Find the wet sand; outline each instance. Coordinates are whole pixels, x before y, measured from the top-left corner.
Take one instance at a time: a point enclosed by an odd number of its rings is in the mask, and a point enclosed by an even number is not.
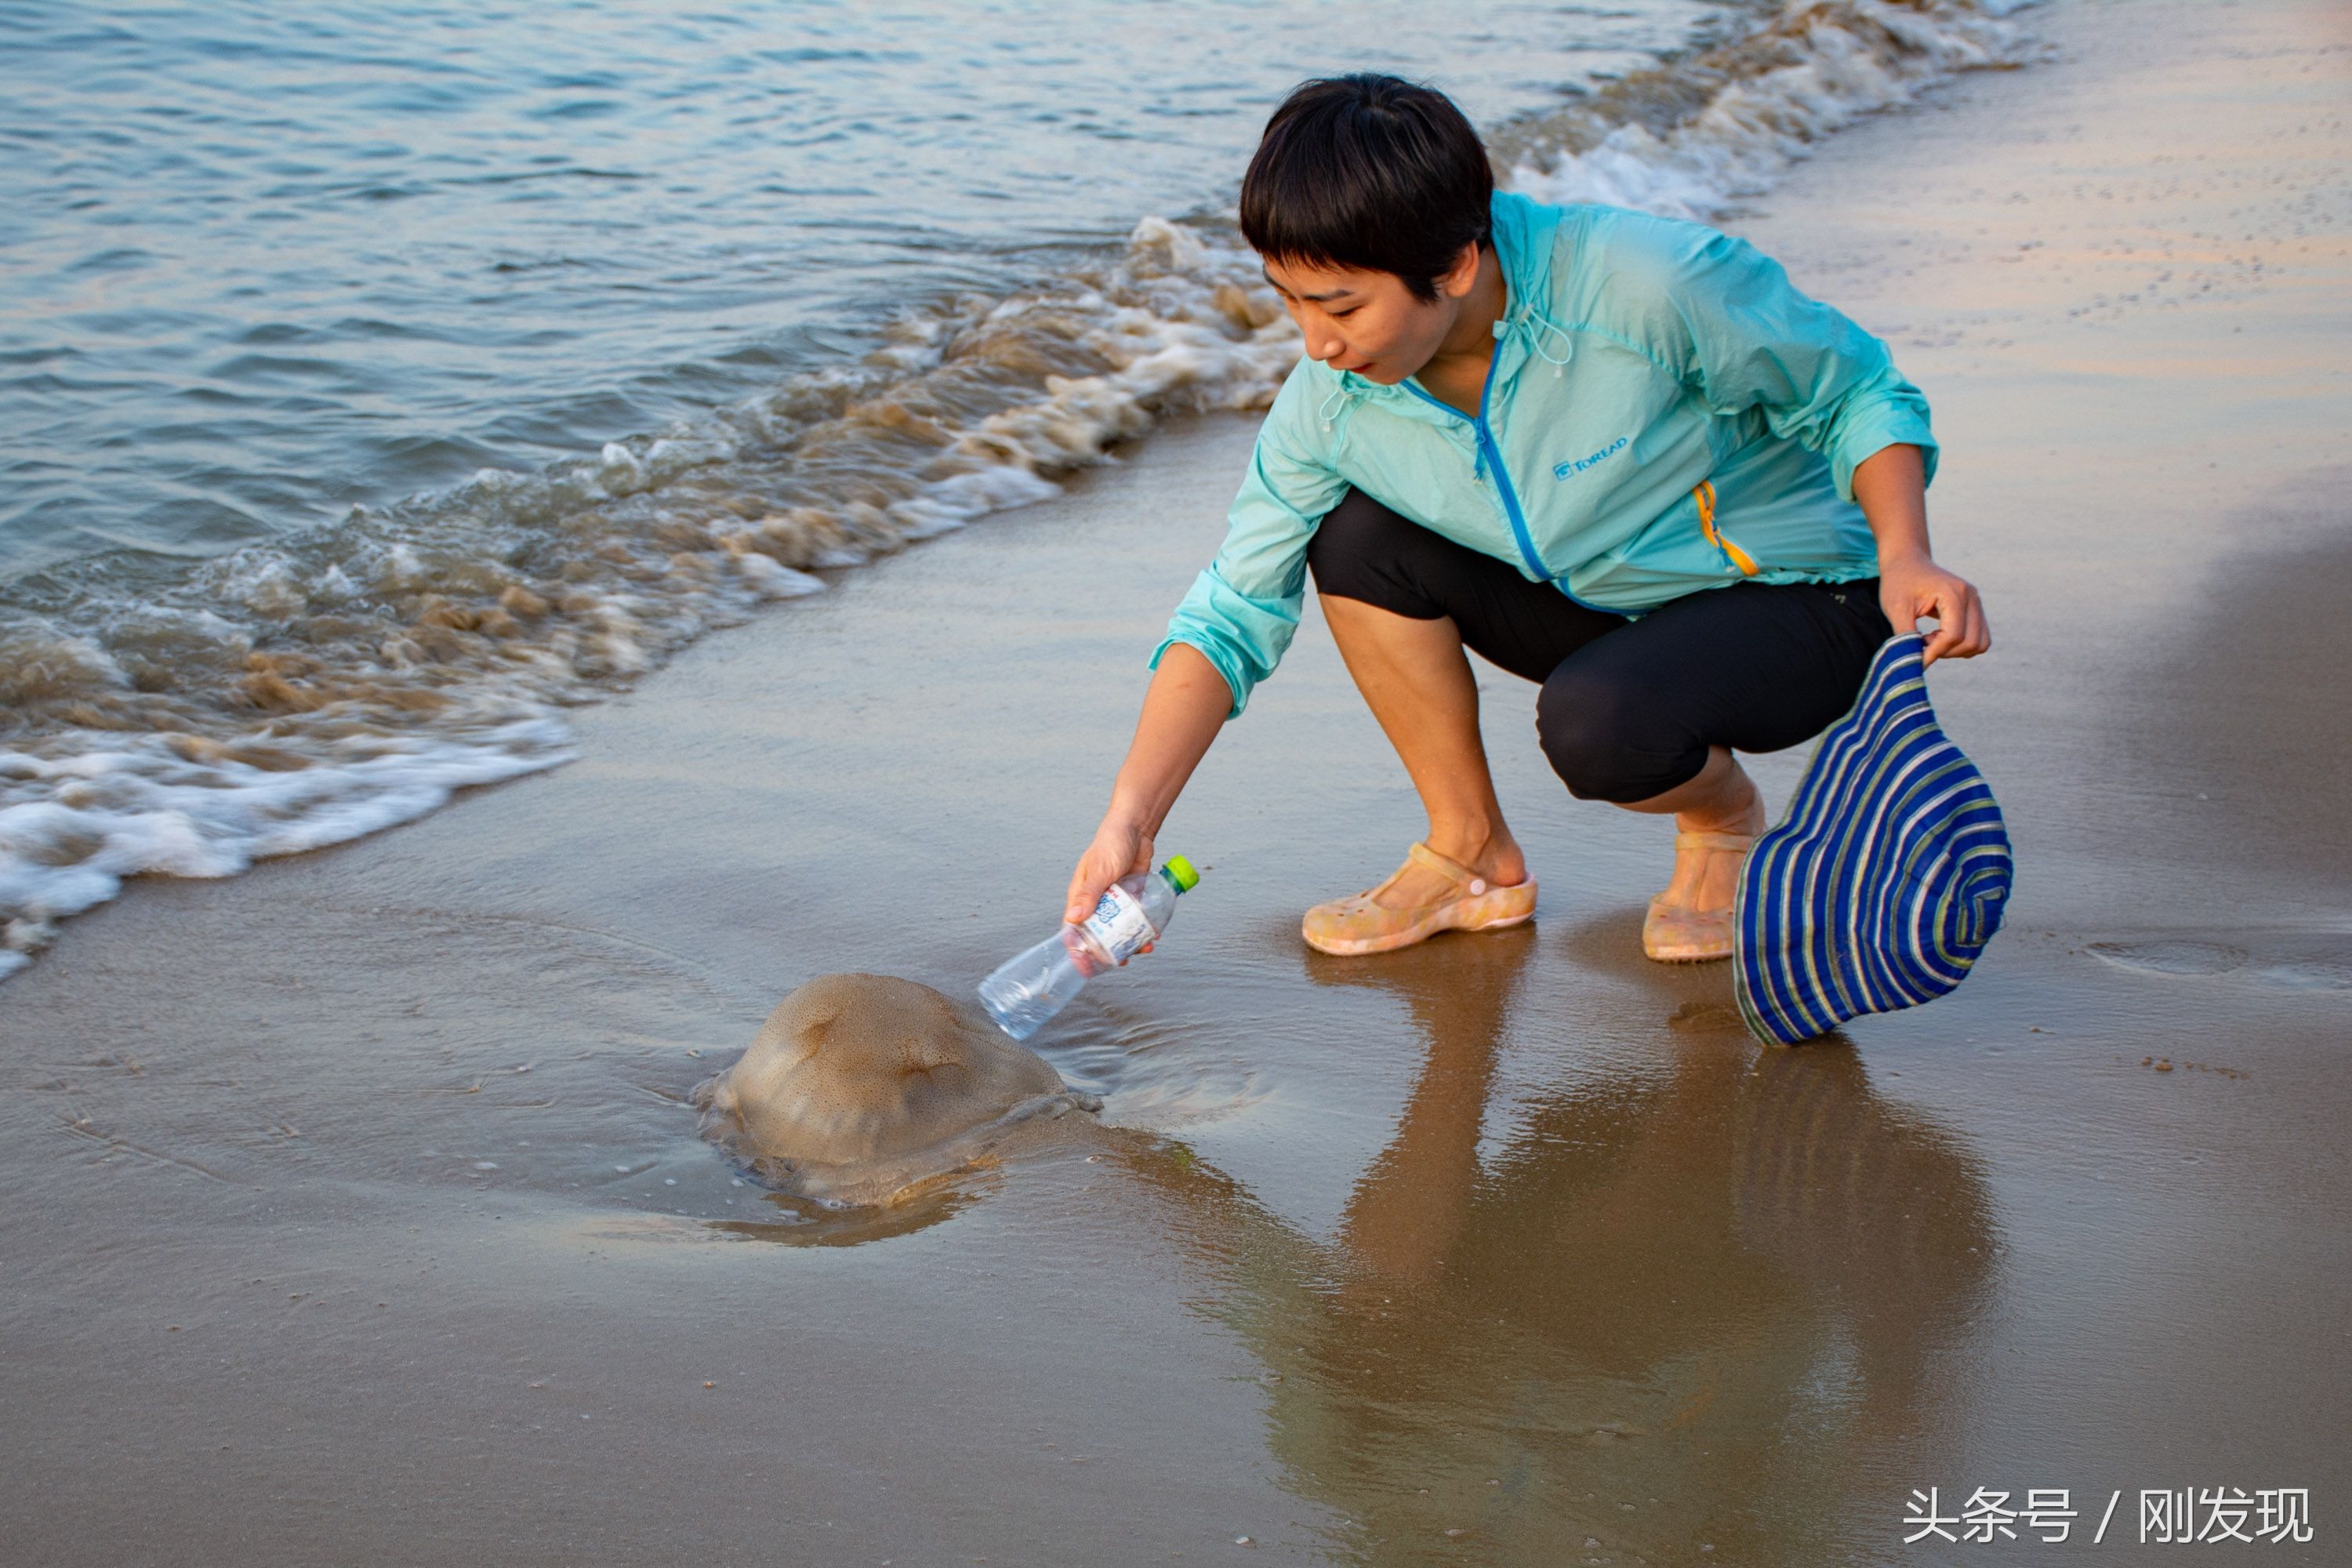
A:
[[[1939,710],[2000,792],[2021,858],[2010,926],[1960,993],[1796,1052],[1759,1052],[1736,1026],[1725,973],[1646,964],[1636,931],[1665,859],[1659,825],[1567,799],[1531,743],[1531,689],[1488,673],[1490,751],[1545,893],[1533,928],[1349,963],[1299,946],[1299,906],[1378,878],[1420,829],[1411,793],[1316,622],[1198,777],[1161,839],[1209,868],[1162,951],[1089,994],[1037,1043],[1067,1079],[1105,1098],[1102,1127],[1055,1123],[1003,1165],[884,1218],[828,1218],[737,1185],[683,1100],[795,984],[828,970],[878,969],[960,991],[1050,918],[1126,738],[1158,626],[1216,539],[1250,427],[1212,420],[1162,437],[1059,500],[938,541],[689,653],[579,726],[583,761],[386,835],[217,884],[150,883],[87,919],[1,994],[0,1562],[34,1563],[1127,1563],[1208,1558],[1381,1563],[1939,1562],[2077,1553],[2120,1488],[2104,1552],[2131,1551],[2142,1488],[2310,1488],[2315,1535],[2265,1560],[2340,1561],[2352,1108],[2352,801],[2342,670],[2352,546],[2341,454],[2352,300],[2352,23],[2337,5],[2130,3],[2053,7],[2049,64],[1962,80],[1925,110],[1849,131],[1734,225],[1889,341],[1933,401],[1948,456],[1932,500],[1941,555],[1987,591],[1997,651],[1933,677]],[[2071,1489],[2071,1544],[1903,1545],[1910,1489],[1934,1486],[1949,1514],[1975,1488]],[[1777,793],[1802,758],[1763,760]]]

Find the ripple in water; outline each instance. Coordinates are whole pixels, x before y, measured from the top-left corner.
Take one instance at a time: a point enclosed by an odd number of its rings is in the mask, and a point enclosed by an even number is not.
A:
[[[1064,1015],[1049,1041],[1038,1042],[1039,1051],[1069,1085],[1100,1098],[1104,1122],[1151,1132],[1166,1132],[1241,1113],[1265,1100],[1270,1092],[1262,1074],[1248,1058],[1221,1048],[1213,1032],[1188,1027],[1181,1022],[1138,1014],[1114,1003]]]

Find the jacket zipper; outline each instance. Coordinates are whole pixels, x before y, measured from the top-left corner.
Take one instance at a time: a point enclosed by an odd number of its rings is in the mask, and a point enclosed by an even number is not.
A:
[[[1720,531],[1716,524],[1716,491],[1710,481],[1702,480],[1692,492],[1704,535],[1722,554],[1727,564],[1734,566],[1746,576],[1756,576],[1760,569],[1755,560]]]
[[[1576,596],[1545,563],[1536,551],[1506,468],[1486,416],[1500,346],[1498,339],[1496,354],[1491,355],[1485,383],[1482,386],[1479,414],[1474,418],[1408,382],[1407,390],[1454,417],[1471,424],[1486,467],[1492,470],[1517,545],[1529,569],[1578,605],[1604,614],[1619,614],[1591,605]]]

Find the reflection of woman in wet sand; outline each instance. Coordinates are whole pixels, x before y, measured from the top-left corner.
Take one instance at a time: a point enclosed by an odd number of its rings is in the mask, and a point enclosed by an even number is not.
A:
[[[1201,1255],[1232,1280],[1220,1311],[1270,1368],[1273,1446],[1299,1490],[1355,1522],[1351,1549],[1370,1562],[1418,1560],[1451,1529],[1476,1560],[1557,1563],[1584,1541],[1688,1551],[1709,1541],[1731,1562],[1795,1560],[1902,1495],[1908,1481],[1890,1476],[1852,1509],[1841,1482],[1866,1461],[1877,1477],[1938,1414],[1933,1362],[1961,1333],[1986,1279],[1994,1241],[1981,1177],[1950,1136],[1878,1100],[1849,1051],[1760,1054],[1728,1036],[1685,1048],[1668,1080],[1559,1092],[1492,1122],[1496,1054],[1531,932],[1425,948],[1372,970],[1312,959],[1315,980],[1389,989],[1408,1005],[1429,1050],[1395,1134],[1356,1186],[1334,1245],[1318,1245],[1202,1165],[1139,1155],[1137,1166],[1180,1196]],[[1481,1163],[1482,1128],[1504,1147]]]

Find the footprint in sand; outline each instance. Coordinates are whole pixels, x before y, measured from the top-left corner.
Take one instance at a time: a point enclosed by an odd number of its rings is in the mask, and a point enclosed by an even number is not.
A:
[[[2103,960],[2126,969],[2167,974],[2211,975],[2240,969],[2250,957],[2243,950],[2220,943],[2181,939],[2165,939],[2134,942],[2093,942],[2088,949]]]
[[[2336,933],[2282,932],[2248,934],[2232,932],[2243,945],[2184,936],[2126,942],[2103,942],[2087,944],[2089,952],[2108,963],[2137,972],[2178,976],[2227,975],[2272,988],[2300,990],[2352,990],[2352,936]]]

